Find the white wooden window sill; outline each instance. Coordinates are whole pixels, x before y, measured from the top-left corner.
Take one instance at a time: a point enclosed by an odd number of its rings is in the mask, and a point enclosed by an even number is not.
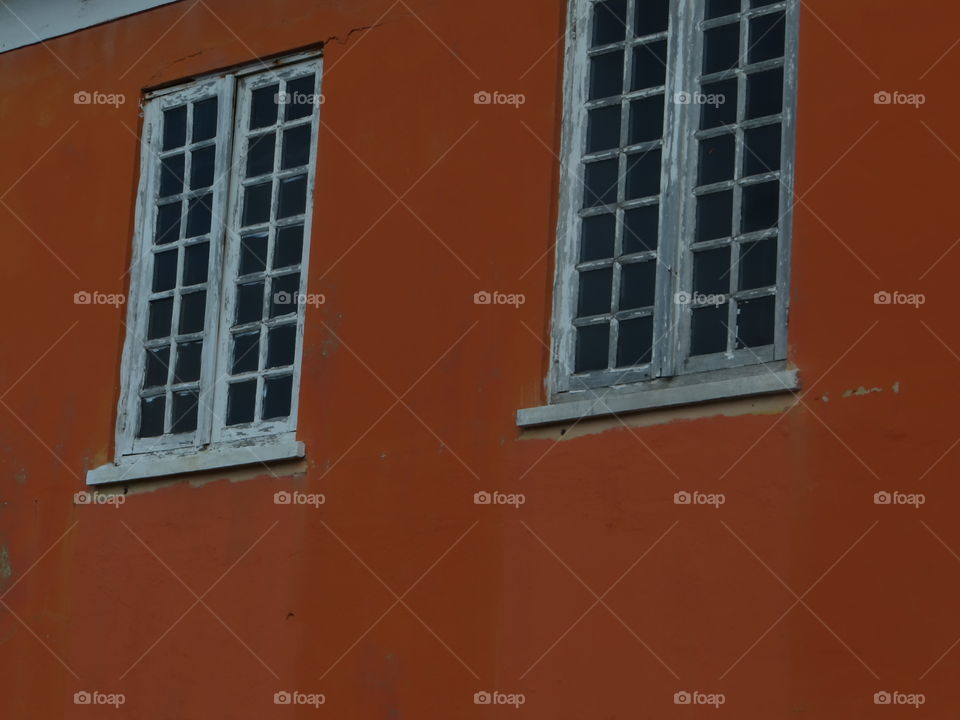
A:
[[[110,463],[88,471],[86,477],[86,485],[99,485],[121,482],[128,482],[203,471],[246,466],[302,458],[306,455],[304,443],[289,439],[279,439],[268,442],[252,442],[224,444],[207,449],[186,453],[164,452],[125,456],[115,463]]]
[[[696,376],[682,376],[668,380],[660,380],[626,386],[558,394],[552,404],[517,411],[517,426],[531,427],[634,412],[648,411],[719,400],[796,391],[800,386],[798,370],[785,368],[785,362],[733,373],[726,371],[707,373],[699,381],[691,382]]]

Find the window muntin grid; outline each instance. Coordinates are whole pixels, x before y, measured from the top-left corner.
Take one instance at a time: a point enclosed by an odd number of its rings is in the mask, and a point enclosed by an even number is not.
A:
[[[223,412],[216,410],[228,388],[218,365],[227,351],[221,326],[228,305],[234,303],[232,284],[222,282],[230,259],[236,252],[239,238],[226,218],[231,218],[243,172],[237,169],[236,139],[244,134],[247,111],[240,103],[234,108],[234,95],[261,79],[278,75],[311,75],[319,88],[321,60],[317,59],[281,64],[264,73],[264,65],[205,79],[185,87],[155,92],[144,103],[141,186],[137,202],[137,222],[117,430],[117,456],[160,451],[191,452],[206,444],[223,440]],[[283,262],[300,273],[299,295],[305,291],[305,256],[308,250],[310,202],[313,192],[313,166],[316,161],[317,103],[313,103],[300,123],[309,129],[305,137],[301,130],[295,154],[287,153],[287,163],[295,161],[310,178],[299,200],[304,236],[296,245],[296,261],[288,261],[293,243],[286,243]],[[293,434],[296,424],[296,402],[302,339],[302,306],[297,307],[294,324],[294,364],[289,364],[290,334],[286,329],[281,356],[274,351],[271,362],[282,356],[290,400],[283,422],[244,427],[244,437]],[[148,416],[143,424],[141,404],[163,407]]]
[[[557,295],[555,301],[555,356],[551,372],[551,391],[564,392],[756,363],[785,357],[793,139],[797,10],[796,0],[625,0],[577,0],[572,4],[563,152],[568,159],[562,190],[563,202],[558,231]],[[581,294],[581,270],[621,265],[622,239],[631,237],[619,184],[613,257],[599,258],[589,246],[594,237],[583,231],[582,220],[609,211],[609,206],[597,210],[583,205],[591,184],[585,168],[597,158],[622,156],[632,149],[625,129],[621,127],[620,146],[597,152],[590,115],[593,109],[631,98],[632,86],[625,84],[626,95],[610,100],[595,97],[596,56],[615,52],[637,41],[632,24],[645,12],[647,23],[665,14],[670,18],[666,33],[654,38],[667,42],[662,154],[658,217],[636,225],[659,238],[646,249],[658,264],[656,273],[637,274],[636,292],[630,292],[631,277],[616,268],[609,315],[581,317],[581,299],[597,296],[594,287]],[[694,290],[694,256],[698,258],[697,293],[707,286],[705,271],[716,264],[725,244],[743,252],[716,273],[730,277],[723,309],[727,325],[760,305],[773,303],[773,342],[762,345],[732,324],[721,353],[693,355],[690,339],[693,311],[707,305],[686,302]],[[597,348],[607,341],[606,363],[588,371],[581,364],[580,328],[619,324],[617,300],[623,293],[653,298],[649,325],[654,337],[648,366],[618,367],[616,338],[597,329]],[[762,204],[773,227],[706,237],[695,245],[697,197],[725,189],[725,184],[750,200],[759,197],[757,190],[773,187],[772,200]],[[745,85],[772,72],[782,72],[780,112],[748,118],[744,92],[737,86],[735,102],[709,117],[710,108],[690,98],[731,79]],[[703,73],[705,31],[737,23],[737,42],[731,70]],[[777,155],[764,133],[770,133],[780,125],[779,168],[758,168],[737,139],[745,138],[763,159]],[[770,50],[770,34],[740,64],[736,52],[765,35],[772,18],[781,19],[783,51]],[[700,142],[712,152],[701,184],[698,178]],[[609,29],[618,18],[627,19],[622,38]],[[727,145],[714,138],[733,133],[733,158]],[[771,255],[775,256],[776,282],[769,283]],[[617,70],[606,92],[621,80]],[[610,255],[609,239],[602,252]],[[625,182],[621,162],[619,183]],[[777,248],[769,249],[775,235]],[[625,67],[631,54],[624,52]],[[623,112],[622,125],[630,119]],[[647,287],[655,276],[655,288]]]

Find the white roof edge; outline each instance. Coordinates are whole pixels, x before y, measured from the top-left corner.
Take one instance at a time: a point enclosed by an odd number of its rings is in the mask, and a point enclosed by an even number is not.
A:
[[[0,5],[0,53],[41,42],[116,19],[181,0],[81,0],[42,0],[5,0]]]

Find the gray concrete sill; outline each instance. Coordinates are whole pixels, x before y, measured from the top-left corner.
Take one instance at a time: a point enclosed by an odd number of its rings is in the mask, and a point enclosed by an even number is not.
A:
[[[567,393],[564,399],[548,405],[517,410],[517,426],[524,428],[574,421],[587,418],[608,416],[704,403],[712,401],[796,391],[800,388],[799,373],[794,369],[774,369],[764,366],[733,377],[718,376],[713,380],[708,373],[702,381],[667,387],[645,387],[641,384],[610,389],[597,389],[592,392]]]

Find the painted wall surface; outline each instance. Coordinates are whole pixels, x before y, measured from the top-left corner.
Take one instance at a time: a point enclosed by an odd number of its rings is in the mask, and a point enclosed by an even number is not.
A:
[[[458,2],[435,0],[205,0],[173,4],[0,56],[0,301],[4,308],[0,368],[0,714],[4,718],[486,718],[511,714],[545,719],[714,716],[743,719],[872,717],[876,693],[923,694],[922,718],[950,718],[960,709],[960,545],[958,469],[960,326],[956,321],[957,211],[960,5],[924,0],[911,6],[866,0],[805,0],[802,13],[790,359],[802,374],[802,393],[521,432],[514,411],[544,402],[559,167],[564,0]],[[129,485],[121,507],[74,504],[86,470],[112,458],[124,309],[72,303],[76,291],[126,292],[138,168],[138,99],[141,89],[324,41],[326,65],[309,287],[328,301],[308,310],[299,436],[308,449],[304,463]],[[479,290],[524,293],[520,309],[473,305]],[[674,505],[676,491],[723,493],[721,508]],[[675,692],[723,694],[720,710],[675,705]],[[521,108],[473,104],[478,91],[524,93]],[[120,107],[73,104],[79,90],[126,94]],[[474,492],[523,493],[522,507],[474,505]],[[124,707],[75,705],[75,692],[123,693]],[[280,490],[324,494],[321,507],[274,505]],[[481,691],[524,695],[520,710],[474,704]],[[274,705],[281,691],[325,695],[324,707]],[[874,104],[879,91],[925,94],[923,106]],[[875,492],[922,493],[922,506],[874,504]],[[879,291],[923,294],[922,306],[874,304]]]

